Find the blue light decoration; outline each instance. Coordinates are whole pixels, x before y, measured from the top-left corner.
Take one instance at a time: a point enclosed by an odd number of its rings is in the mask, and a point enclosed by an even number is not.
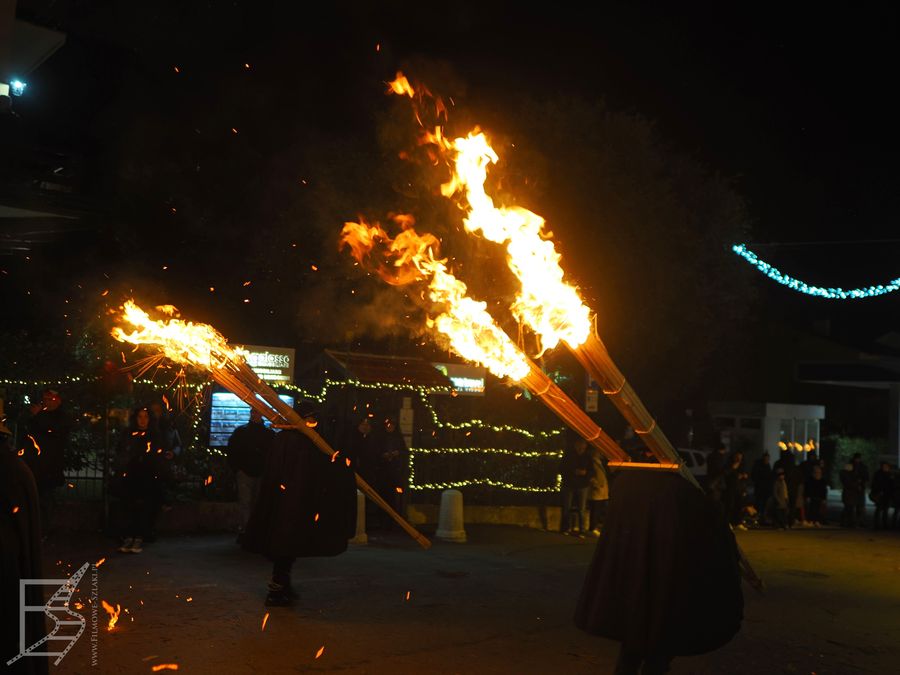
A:
[[[28,84],[18,79],[13,79],[9,85],[10,89],[10,93],[14,96],[22,96]]]
[[[885,295],[900,290],[900,278],[892,280],[886,284],[848,290],[837,288],[824,288],[811,285],[782,273],[778,269],[762,260],[743,244],[732,245],[733,252],[740,256],[769,278],[795,291],[817,297],[828,299],[846,300],[870,298]]]

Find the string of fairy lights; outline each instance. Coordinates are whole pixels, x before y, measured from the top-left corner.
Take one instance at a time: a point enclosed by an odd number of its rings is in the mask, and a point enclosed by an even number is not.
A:
[[[814,286],[785,274],[770,264],[760,258],[744,244],[732,245],[732,251],[741,257],[769,278],[795,291],[812,296],[830,299],[848,300],[853,299],[863,299],[881,296],[900,290],[900,278],[892,280],[883,285],[877,285],[847,290],[839,288],[827,288]]]
[[[417,394],[423,406],[427,410],[436,429],[456,431],[468,431],[479,430],[497,433],[514,433],[531,440],[546,440],[559,437],[565,432],[562,428],[535,432],[511,425],[493,424],[477,419],[454,423],[441,420],[429,397],[434,394],[452,394],[452,389],[448,387],[430,387],[408,384],[384,383],[364,383],[354,379],[339,380],[327,379],[318,393],[290,384],[279,384],[278,388],[295,394],[304,399],[324,404],[331,389],[346,387]],[[476,478],[460,481],[432,483],[415,483],[415,458],[433,455],[478,455],[509,456],[527,460],[544,459],[559,459],[562,455],[562,450],[533,451],[498,448],[457,447],[439,448],[411,448],[409,454],[410,490],[447,489],[474,486],[485,486],[523,492],[557,492],[560,487],[560,477],[554,473],[555,482],[552,486],[522,485],[486,478]],[[69,376],[54,380],[38,380],[0,379],[0,385],[37,388],[95,382],[101,378],[95,376]],[[196,403],[191,408],[188,425],[191,443],[199,446],[199,429],[203,419],[203,407]],[[199,393],[210,385],[211,381],[191,382],[181,381],[176,386],[181,389]],[[206,453],[219,457],[226,456],[221,448],[203,447]],[[137,378],[134,383],[155,386],[159,386],[158,382],[145,378]]]
[[[486,486],[514,491],[540,493],[558,492],[561,487],[561,477],[554,471],[554,485],[546,486],[524,486],[488,478],[477,478],[451,482],[425,483],[416,483],[415,466],[416,457],[420,455],[462,455],[471,456],[480,454],[510,456],[522,459],[561,459],[563,450],[537,451],[519,451],[500,448],[457,448],[410,448],[409,455],[409,487],[413,490],[426,490],[431,489],[440,490],[476,486]]]
[[[306,399],[324,403],[331,388],[348,387],[363,389],[391,390],[397,392],[409,392],[418,394],[420,401],[429,413],[436,428],[450,430],[487,430],[499,433],[505,432],[518,434],[532,440],[556,438],[565,432],[560,428],[547,431],[533,432],[527,429],[509,425],[496,425],[477,419],[457,423],[441,421],[437,412],[428,397],[432,394],[450,394],[454,391],[449,387],[429,387],[407,384],[383,383],[363,383],[355,379],[337,380],[327,379],[318,395],[295,385],[279,385],[279,388],[296,393]]]

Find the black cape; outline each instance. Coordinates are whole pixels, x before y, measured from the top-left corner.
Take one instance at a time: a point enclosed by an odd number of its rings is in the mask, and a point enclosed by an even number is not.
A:
[[[299,431],[286,430],[276,434],[268,454],[260,483],[260,491],[241,540],[244,548],[271,558],[331,556],[337,555],[347,550],[348,540],[356,534],[356,491],[354,473],[339,454],[334,462]]]
[[[20,590],[19,579],[41,579],[41,553],[40,510],[36,486],[32,473],[24,462],[0,447],[0,646],[0,670],[4,673],[36,674],[49,672],[47,657],[23,657],[10,667],[5,663],[19,653]],[[31,611],[26,614],[26,648],[48,633],[42,612]],[[44,604],[41,587],[29,584],[26,588],[26,603],[39,606]]]
[[[577,605],[575,622],[578,627],[590,633],[622,642],[627,650],[646,654],[659,653],[671,656],[683,656],[706,653],[729,642],[740,628],[743,608],[736,544],[732,533],[702,492],[677,475],[652,471],[628,470],[618,475],[612,485],[607,517]]]

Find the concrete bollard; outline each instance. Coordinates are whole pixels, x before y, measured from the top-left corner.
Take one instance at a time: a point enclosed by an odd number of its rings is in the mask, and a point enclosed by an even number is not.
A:
[[[457,490],[448,489],[442,492],[440,507],[438,526],[435,536],[439,539],[461,543],[466,542],[466,534],[464,528],[463,494]]]
[[[357,490],[357,514],[356,533],[353,539],[349,540],[351,544],[360,545],[365,545],[368,541],[366,530],[366,500],[365,496],[361,491]]]

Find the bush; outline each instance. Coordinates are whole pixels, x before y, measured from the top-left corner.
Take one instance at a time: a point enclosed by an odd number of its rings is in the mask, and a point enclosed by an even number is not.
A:
[[[834,436],[829,439],[834,443],[834,458],[829,462],[831,469],[830,484],[835,487],[840,487],[840,481],[839,474],[844,465],[850,462],[854,454],[860,453],[863,464],[868,468],[870,477],[878,467],[880,456],[886,451],[887,445],[885,439],[871,439],[858,437]]]

